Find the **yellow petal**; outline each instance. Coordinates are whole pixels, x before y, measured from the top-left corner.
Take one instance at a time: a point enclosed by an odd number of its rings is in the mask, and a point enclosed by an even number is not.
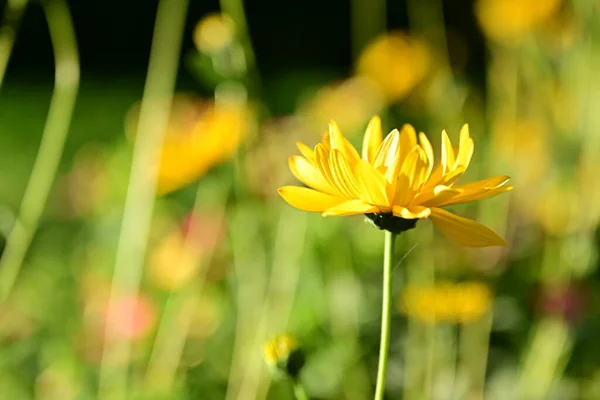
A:
[[[386,137],[378,150],[378,152],[374,162],[372,164],[375,168],[379,168],[383,166],[388,167],[395,157],[397,157],[397,153],[399,146],[399,134],[398,130],[394,129]]]
[[[300,156],[293,156],[289,158],[289,167],[294,176],[304,184],[318,191],[334,195],[339,195],[339,191],[329,184],[316,166],[312,164],[304,158]]]
[[[462,193],[462,190],[443,185],[438,185],[431,189],[427,189],[426,191],[422,191],[413,201],[411,204],[416,205],[422,205],[428,207],[439,206],[453,197],[458,195]]]
[[[299,150],[304,157],[312,164],[316,166],[316,160],[314,151],[308,146],[303,143],[299,142],[296,143],[296,144]]]
[[[399,156],[400,160],[400,166],[406,158],[417,144],[416,132],[413,126],[409,124],[404,124],[401,130],[400,137],[400,152]]]
[[[383,135],[381,125],[381,120],[379,116],[374,116],[370,121],[366,129],[365,134],[363,139],[362,154],[362,159],[372,164],[377,154],[378,149],[382,143],[382,139]]]
[[[366,202],[377,206],[382,212],[389,212],[389,201],[386,189],[387,183],[382,175],[370,164],[363,160],[362,160],[356,165],[355,172],[355,176],[361,199]]]
[[[340,216],[360,214],[379,212],[378,208],[372,205],[366,203],[360,200],[350,200],[328,209],[322,213],[323,216]]]
[[[421,206],[412,206],[408,208],[400,206],[393,206],[392,211],[394,215],[406,219],[410,219],[427,218],[430,216],[431,212],[429,208]]]
[[[506,242],[490,229],[472,220],[457,216],[443,209],[434,207],[432,208],[430,217],[438,229],[451,240],[461,245],[475,247],[500,246],[508,247]]]
[[[342,134],[338,124],[332,120],[329,125],[329,132],[330,146],[332,150],[336,149],[342,152],[346,158],[348,162],[352,165],[360,158],[359,154],[349,141]]]
[[[403,163],[399,173],[394,197],[393,198],[393,205],[406,206],[412,201],[415,194],[413,187],[414,178],[417,171],[419,155],[418,147],[414,147],[410,154],[406,158]]]
[[[336,122],[332,120],[329,124],[329,133],[330,145],[331,149],[335,149],[342,150],[344,149],[344,137],[339,126]]]
[[[510,176],[496,176],[470,183],[457,186],[456,188],[464,190],[466,192],[481,189],[491,189],[499,187],[504,185],[510,180]]]
[[[431,144],[426,135],[422,131],[419,134],[419,140],[421,148],[424,150],[427,157],[428,163],[428,168],[426,180],[430,178],[434,165],[434,153],[433,148]]]
[[[457,168],[446,173],[439,184],[448,186],[452,186],[464,173],[465,171],[464,167],[460,166],[457,167]]]
[[[331,143],[329,130],[323,133],[323,135],[321,145],[328,151],[332,150],[331,149]],[[315,151],[316,153],[316,148]]]
[[[323,193],[307,188],[292,186],[285,186],[278,189],[278,193],[286,202],[294,207],[305,211],[314,212],[322,212],[345,201],[343,198]]]
[[[426,181],[429,167],[426,154],[424,150],[420,147],[416,147],[419,156],[416,161],[416,165],[413,178],[411,185],[412,190],[416,193],[422,188]]]
[[[454,168],[461,166],[466,170],[469,165],[471,159],[474,151],[474,143],[470,136],[469,131],[469,127],[466,123],[462,128],[460,134],[459,149],[457,157],[455,163]]]
[[[449,171],[451,171],[455,163],[455,159],[453,147],[449,137],[445,130],[442,133],[442,148],[441,155],[442,175],[444,175]]]
[[[359,197],[359,191],[355,179],[346,159],[344,157],[341,151],[333,149],[330,154],[330,158],[329,163],[333,178],[336,182],[336,186],[341,189],[342,193],[348,198],[353,198],[355,199]]]
[[[315,147],[316,164],[318,169],[321,174],[325,179],[337,192],[342,193],[342,189],[338,187],[336,182],[331,171],[329,163],[329,155],[330,151],[326,150],[324,146],[320,144]]]
[[[512,186],[505,184],[509,181],[509,176],[496,176],[468,184],[457,186],[456,189],[461,190],[462,193],[443,202],[437,205],[444,205],[459,204],[483,199],[495,196],[502,193],[512,190]]]
[[[507,185],[492,189],[486,189],[476,193],[472,192],[468,193],[463,193],[452,198],[443,203],[440,204],[440,206],[459,204],[480,200],[496,196],[503,193],[513,190],[513,185]]]

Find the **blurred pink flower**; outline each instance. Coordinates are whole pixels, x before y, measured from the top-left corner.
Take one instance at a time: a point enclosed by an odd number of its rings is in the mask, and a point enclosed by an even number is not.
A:
[[[156,311],[154,306],[145,295],[141,294],[137,296],[126,296],[118,300],[115,306],[115,312],[111,313],[107,302],[102,313],[102,318],[105,326],[110,327],[111,331],[119,338],[129,340],[136,340],[145,337],[154,327],[156,320]]]
[[[545,285],[539,287],[534,293],[533,298],[534,306],[539,313],[543,315],[558,317],[570,322],[574,322],[581,317],[585,310],[587,303],[587,293],[583,285],[579,283],[568,282],[563,284]]]

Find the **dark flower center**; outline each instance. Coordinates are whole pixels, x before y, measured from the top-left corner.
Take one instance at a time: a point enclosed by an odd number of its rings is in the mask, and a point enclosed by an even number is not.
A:
[[[365,220],[371,223],[381,230],[387,230],[393,233],[398,234],[411,229],[415,228],[418,219],[406,219],[399,217],[395,216],[391,213],[382,214],[376,213],[370,213],[364,215],[368,218]]]

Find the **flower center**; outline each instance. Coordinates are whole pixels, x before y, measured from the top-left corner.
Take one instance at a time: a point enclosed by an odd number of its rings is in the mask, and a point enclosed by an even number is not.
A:
[[[418,219],[406,219],[399,217],[395,216],[391,213],[370,213],[364,215],[367,217],[366,221],[370,222],[378,228],[382,230],[387,230],[393,233],[398,234],[411,229],[415,228]]]

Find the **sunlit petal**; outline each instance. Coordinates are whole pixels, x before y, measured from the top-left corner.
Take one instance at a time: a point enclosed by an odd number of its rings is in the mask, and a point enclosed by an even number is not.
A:
[[[359,195],[359,191],[352,172],[347,162],[342,153],[339,150],[335,149],[330,153],[330,160],[329,164],[331,169],[332,175],[337,187],[341,189],[344,194],[349,198],[357,198]]]
[[[442,146],[441,155],[442,175],[444,175],[450,170],[451,170],[455,163],[455,159],[454,152],[451,141],[448,135],[445,130],[442,133]]]
[[[394,206],[392,209],[393,214],[398,217],[406,219],[412,219],[427,218],[430,216],[431,212],[429,208],[421,206],[404,207],[402,206]]]
[[[316,166],[316,162],[315,153],[313,149],[303,143],[299,142],[296,143],[296,144],[299,150],[304,157],[312,164]]]
[[[360,157],[357,151],[347,139],[342,134],[339,126],[336,122],[332,120],[329,125],[329,132],[330,146],[332,150],[335,149],[341,151],[344,155],[349,163],[353,165]]]
[[[439,205],[444,203],[450,199],[462,193],[462,190],[443,185],[438,185],[433,188],[421,193],[413,200],[413,204],[420,204],[429,207],[439,206]]]
[[[400,160],[400,166],[406,158],[417,144],[416,132],[413,126],[409,124],[404,124],[401,131],[400,136],[400,152],[399,156]]]
[[[406,158],[403,163],[398,176],[395,193],[393,200],[393,204],[396,205],[405,206],[409,204],[415,194],[412,188],[415,174],[418,167],[419,154],[418,149],[416,146]]]
[[[329,184],[317,167],[308,162],[306,159],[300,156],[293,156],[289,158],[289,166],[292,173],[299,181],[316,190],[333,195],[339,195],[339,191]]]
[[[362,152],[362,159],[372,164],[374,161],[378,150],[383,140],[383,136],[381,124],[381,120],[379,116],[374,116],[370,121],[366,129],[365,134],[363,139]]]
[[[505,185],[507,186],[502,186],[492,189],[483,189],[477,192],[466,192],[456,196],[438,205],[445,206],[449,205],[460,204],[484,199],[496,196],[503,193],[513,190],[513,185]]]
[[[315,149],[316,162],[318,170],[328,183],[338,192],[343,193],[341,189],[337,185],[330,167],[329,164],[329,155],[330,151],[328,151],[320,144],[318,144]]]
[[[372,213],[380,211],[377,207],[366,203],[360,200],[350,200],[330,208],[323,212],[322,216],[342,216],[359,214]]]
[[[387,184],[383,176],[371,165],[362,159],[356,166],[355,173],[358,188],[361,194],[361,200],[379,207],[384,212],[388,212],[390,203],[387,196],[386,185]]]
[[[505,241],[490,229],[472,220],[457,216],[443,209],[432,207],[430,217],[438,229],[447,237],[458,244],[466,246],[477,247],[500,246],[507,246]]]
[[[288,203],[294,207],[305,211],[314,212],[322,212],[339,204],[345,202],[343,198],[326,194],[307,188],[292,186],[285,186],[278,189],[279,195]]]
[[[510,180],[509,176],[500,175],[502,176],[496,176],[488,178],[478,181],[456,186],[457,189],[461,189],[467,192],[475,190],[484,189],[491,189],[499,187],[504,185]]]
[[[379,149],[376,157],[372,165],[376,168],[383,166],[387,167],[392,162],[394,157],[397,157],[397,153],[399,144],[399,132],[395,129],[388,134],[382,143]]]
[[[469,127],[466,123],[462,128],[460,133],[459,150],[456,159],[455,164],[453,168],[462,167],[466,170],[469,165],[471,159],[474,151],[474,143],[470,136],[469,131]]]
[[[434,166],[434,153],[433,148],[431,144],[426,135],[422,131],[419,134],[419,139],[420,145],[425,152],[428,160],[428,164],[427,179],[430,177]]]

